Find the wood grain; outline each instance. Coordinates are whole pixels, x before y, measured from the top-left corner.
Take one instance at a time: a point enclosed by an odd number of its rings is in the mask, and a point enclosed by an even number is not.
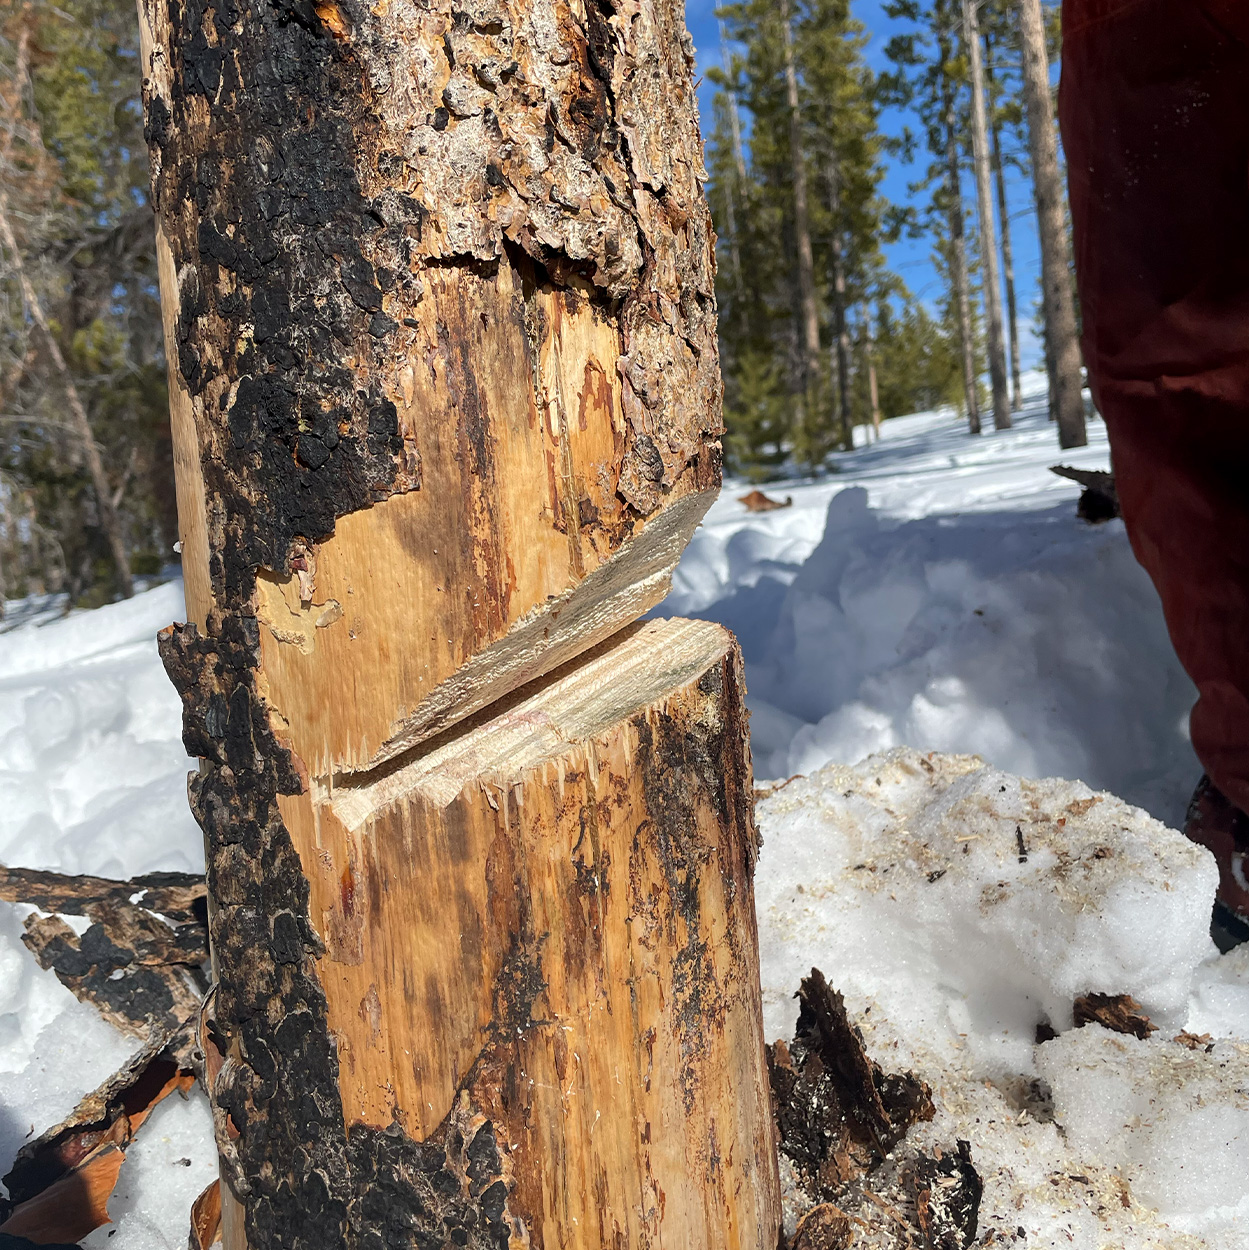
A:
[[[430,1137],[465,1099],[506,1139],[514,1179],[509,1208],[529,1219],[535,1246],[579,1247],[663,1245],[772,1248],[779,1212],[759,999],[757,943],[751,885],[755,840],[738,652],[725,630],[704,622],[662,621],[635,628],[494,716],[364,784],[324,787],[281,803],[311,884],[313,917],[327,948],[318,966],[340,1061],[340,1087],[346,1121],[381,1128],[394,1123],[418,1141]]]

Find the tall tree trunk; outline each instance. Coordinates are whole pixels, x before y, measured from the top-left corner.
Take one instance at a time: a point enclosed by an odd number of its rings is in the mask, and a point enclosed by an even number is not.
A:
[[[841,220],[840,177],[834,158],[828,157],[824,164],[825,179],[833,228],[830,240],[830,251],[832,272],[831,293],[832,334],[831,349],[833,372],[836,376],[837,424],[841,444],[844,450],[853,449],[853,425],[850,402],[850,364],[851,352],[847,316],[845,261]]]
[[[8,204],[8,182],[0,186],[0,241],[18,278],[27,312],[43,337],[54,368],[62,385],[79,449],[87,465],[96,501],[98,519],[111,553],[121,596],[128,599],[134,595],[134,585],[120,520],[112,501],[112,492],[87,414],[58,342],[51,330],[42,302],[29,277],[9,219]],[[19,106],[23,82],[28,72],[29,54],[29,32],[24,23],[19,37],[15,73]],[[0,166],[6,165],[16,127],[17,113],[15,109],[5,133]]]
[[[802,139],[800,109],[789,0],[782,0],[781,17],[789,128],[789,140],[793,184],[795,233],[799,290],[799,309],[804,372],[805,418],[805,442],[810,452],[816,446],[815,425],[819,414],[820,344],[819,319],[809,218],[806,160]]]
[[[875,437],[878,441],[881,436],[881,415],[879,401],[878,379],[875,364],[874,345],[869,312],[866,305],[862,308],[863,348],[868,380],[871,421]]]
[[[981,434],[981,426],[977,394],[974,339],[965,243],[964,210],[960,178],[958,143],[958,128],[954,93],[949,75],[944,68],[949,64],[951,51],[949,38],[943,27],[938,36],[938,48],[942,70],[941,74],[942,112],[946,146],[946,170],[950,268],[958,316],[965,399],[970,433]]]
[[[1053,369],[1052,394],[1061,448],[1084,446],[1087,442],[1082,391],[1081,364],[1071,286],[1070,254],[1063,204],[1063,187],[1058,160],[1049,78],[1049,66],[1040,0],[1018,0],[1022,51],[1022,75],[1037,209],[1042,267],[1043,309]]]
[[[736,180],[727,190],[727,207],[731,265],[733,273],[735,295],[740,299],[743,293],[743,282],[735,205],[735,200],[743,202],[747,182],[736,91],[730,86],[727,93],[729,98],[729,116]],[[724,21],[717,17],[722,64],[727,80],[732,82],[732,66],[727,44]]]
[[[1021,411],[1022,405],[1021,370],[1018,335],[1018,317],[1008,205],[1001,145],[1000,125],[995,118],[990,127],[993,170],[995,181],[1000,231],[1006,301],[1006,322],[1008,337],[1008,351],[1012,388],[1012,411]],[[987,51],[986,80],[992,97],[994,78],[989,56],[992,46],[988,33],[985,37]]]
[[[972,107],[971,111],[974,166],[980,235],[988,362],[990,373],[995,429],[1011,428],[1012,420],[1008,394],[997,242],[992,203],[990,157],[980,39],[975,0],[962,0],[965,42],[969,58]]]
[[[325,3],[296,17],[278,0],[247,0],[228,25],[201,8],[143,0],[142,51],[190,624],[162,632],[162,657],[184,700],[185,743],[203,761],[190,793],[206,838],[215,988],[205,1034],[230,1250],[432,1244],[768,1248],[777,1245],[780,1205],[764,1058],[751,879],[755,848],[739,652],[720,627],[688,622],[631,623],[666,593],[673,564],[719,487],[720,404],[710,223],[701,190],[696,104],[680,3],[659,0],[642,26],[511,0],[480,24],[454,21],[452,10]]]

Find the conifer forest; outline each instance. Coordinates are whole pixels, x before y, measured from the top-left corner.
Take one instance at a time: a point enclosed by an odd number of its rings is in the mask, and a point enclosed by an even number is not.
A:
[[[1013,240],[1039,231],[1036,213],[1008,210],[1006,183],[1047,177],[1030,155],[1030,125],[1055,126],[1049,97],[1039,121],[1029,107],[1021,5],[1014,0],[891,0],[875,13],[879,55],[865,54],[871,34],[849,0],[742,0],[713,10],[719,43],[702,97],[708,196],[718,238],[716,290],[724,391],[726,469],[749,481],[824,470],[829,453],[852,446],[853,428],[949,404],[965,415],[970,432],[1009,425],[1021,402],[1021,338],[1061,341],[1061,351],[1045,350],[1062,446],[1083,444],[1083,412],[1057,414],[1061,367],[1079,378],[1072,314],[1052,333],[1035,274],[1022,279],[1013,263]],[[0,96],[4,103],[0,174],[0,599],[63,592],[78,607],[130,596],[136,577],[156,574],[174,558],[175,505],[147,152],[139,95],[138,26],[130,0],[5,0],[0,28]],[[899,240],[926,249],[935,279],[917,294],[889,259]],[[1057,56],[1057,10],[1043,9],[1042,72]],[[882,189],[892,165],[909,174],[891,197]],[[1066,237],[1053,248],[1068,266]]]

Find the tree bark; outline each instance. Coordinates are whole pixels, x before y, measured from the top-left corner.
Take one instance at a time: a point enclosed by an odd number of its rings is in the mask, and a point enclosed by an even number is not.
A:
[[[947,201],[951,279],[954,290],[959,328],[965,399],[970,433],[981,434],[981,426],[977,393],[974,342],[965,242],[963,201],[961,186],[957,135],[958,131],[954,94],[946,67],[950,59],[949,37],[943,29],[938,38],[943,123],[945,128]]]
[[[980,38],[976,10],[976,0],[962,0],[965,42],[969,58],[972,108],[971,112],[974,164],[981,249],[983,289],[986,314],[986,335],[995,429],[1011,429],[1012,421],[1007,388],[1007,373],[1003,337],[1003,322],[997,244],[992,205],[990,159]]]
[[[874,345],[869,311],[866,306],[862,309],[863,347],[868,379],[871,420],[875,438],[879,440],[881,436],[881,415],[879,401],[878,381],[875,365]]]
[[[743,293],[743,282],[735,206],[735,199],[744,200],[747,180],[736,91],[730,86],[727,92],[729,100],[729,116],[736,182],[727,188],[727,223],[730,240],[730,255],[736,296],[740,299]],[[728,52],[724,21],[717,17],[722,64],[727,81],[732,82],[730,57]]]
[[[789,127],[789,140],[794,191],[794,219],[799,289],[799,310],[804,369],[805,423],[808,427],[807,437],[811,439],[818,409],[820,333],[809,217],[806,161],[802,138],[800,109],[791,25],[789,0],[782,0],[781,18]]]
[[[1008,354],[1011,379],[1011,406],[1013,411],[1020,411],[1023,407],[1018,332],[1018,318],[1009,214],[1001,146],[1001,127],[995,119],[990,128],[992,161],[998,210],[1006,301],[1006,324],[1008,336]],[[986,80],[992,92],[994,80],[989,55],[992,46],[989,34],[985,36],[987,53]]]
[[[229,1249],[435,1244],[775,1246],[780,1216],[754,951],[749,766],[737,650],[719,629],[677,622],[618,632],[663,596],[680,551],[719,487],[720,394],[711,250],[688,40],[678,5],[664,0],[644,24],[517,0],[468,16],[450,8],[250,1],[230,17],[144,0],[142,49],[190,625],[164,631],[161,651],[184,700],[185,743],[204,762],[190,789],[206,838],[216,985],[207,1035]]]
[[[853,447],[853,425],[850,402],[850,363],[851,349],[847,318],[845,262],[842,231],[840,227],[841,207],[839,174],[834,158],[828,157],[823,165],[830,212],[834,223],[830,240],[832,337],[830,350],[832,369],[837,381],[836,396],[837,401],[836,416],[840,442],[845,451]]]
[[[1057,419],[1060,447],[1067,448],[1087,445],[1080,359],[1070,277],[1070,254],[1063,205],[1063,186],[1059,167],[1049,80],[1049,64],[1039,0],[1018,0],[1022,51],[1022,75],[1037,209],[1042,267],[1043,308],[1052,373],[1052,403]]]

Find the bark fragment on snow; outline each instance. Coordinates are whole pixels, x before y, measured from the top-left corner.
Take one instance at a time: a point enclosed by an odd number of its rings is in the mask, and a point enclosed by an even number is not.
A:
[[[0,1232],[26,1236],[41,1242],[52,1240],[75,1241],[108,1221],[107,1202],[124,1161],[124,1152],[155,1106],[173,1092],[185,1097],[196,1079],[193,1070],[182,1066],[158,1034],[125,1065],[78,1104],[69,1117],[22,1147],[3,1182],[10,1196],[0,1200]]]
[[[1078,501],[1077,516],[1089,523],[1096,524],[1121,516],[1114,474],[1110,472],[1098,470],[1086,470],[1064,465],[1055,465],[1049,470],[1059,476],[1078,483],[1084,488]]]
[[[855,1230],[849,1217],[832,1203],[823,1203],[808,1210],[798,1222],[791,1244],[792,1250],[845,1250],[852,1245]]]
[[[876,1168],[913,1123],[933,1119],[934,1108],[929,1087],[912,1074],[887,1074],[867,1056],[859,1032],[849,1020],[841,993],[831,989],[820,970],[803,979],[799,993],[801,1008],[793,1043],[775,1042],[769,1053],[769,1068],[781,1149],[792,1161],[813,1198],[836,1201],[840,1187]]]
[[[23,941],[44,970],[53,970],[59,980],[81,1000],[97,1008],[108,1021],[127,1035],[146,1038],[155,1031],[189,1064],[190,1026],[207,984],[202,970],[208,959],[206,888],[202,878],[188,874],[157,873],[122,881],[0,866],[0,900],[31,905],[52,915],[31,914],[26,920]],[[80,936],[63,920],[62,915],[85,916],[93,922]]]
[[[1157,1030],[1138,1002],[1129,994],[1112,995],[1091,993],[1076,997],[1073,1006],[1073,1021],[1075,1027],[1083,1027],[1089,1024],[1097,1024],[1111,1031],[1128,1034],[1144,1040]]]
[[[922,1156],[909,1168],[908,1183],[915,1200],[916,1216],[926,1250],[967,1250],[975,1243],[983,1183],[972,1162],[970,1147],[968,1141],[960,1140],[954,1153],[937,1150],[930,1156]]]

